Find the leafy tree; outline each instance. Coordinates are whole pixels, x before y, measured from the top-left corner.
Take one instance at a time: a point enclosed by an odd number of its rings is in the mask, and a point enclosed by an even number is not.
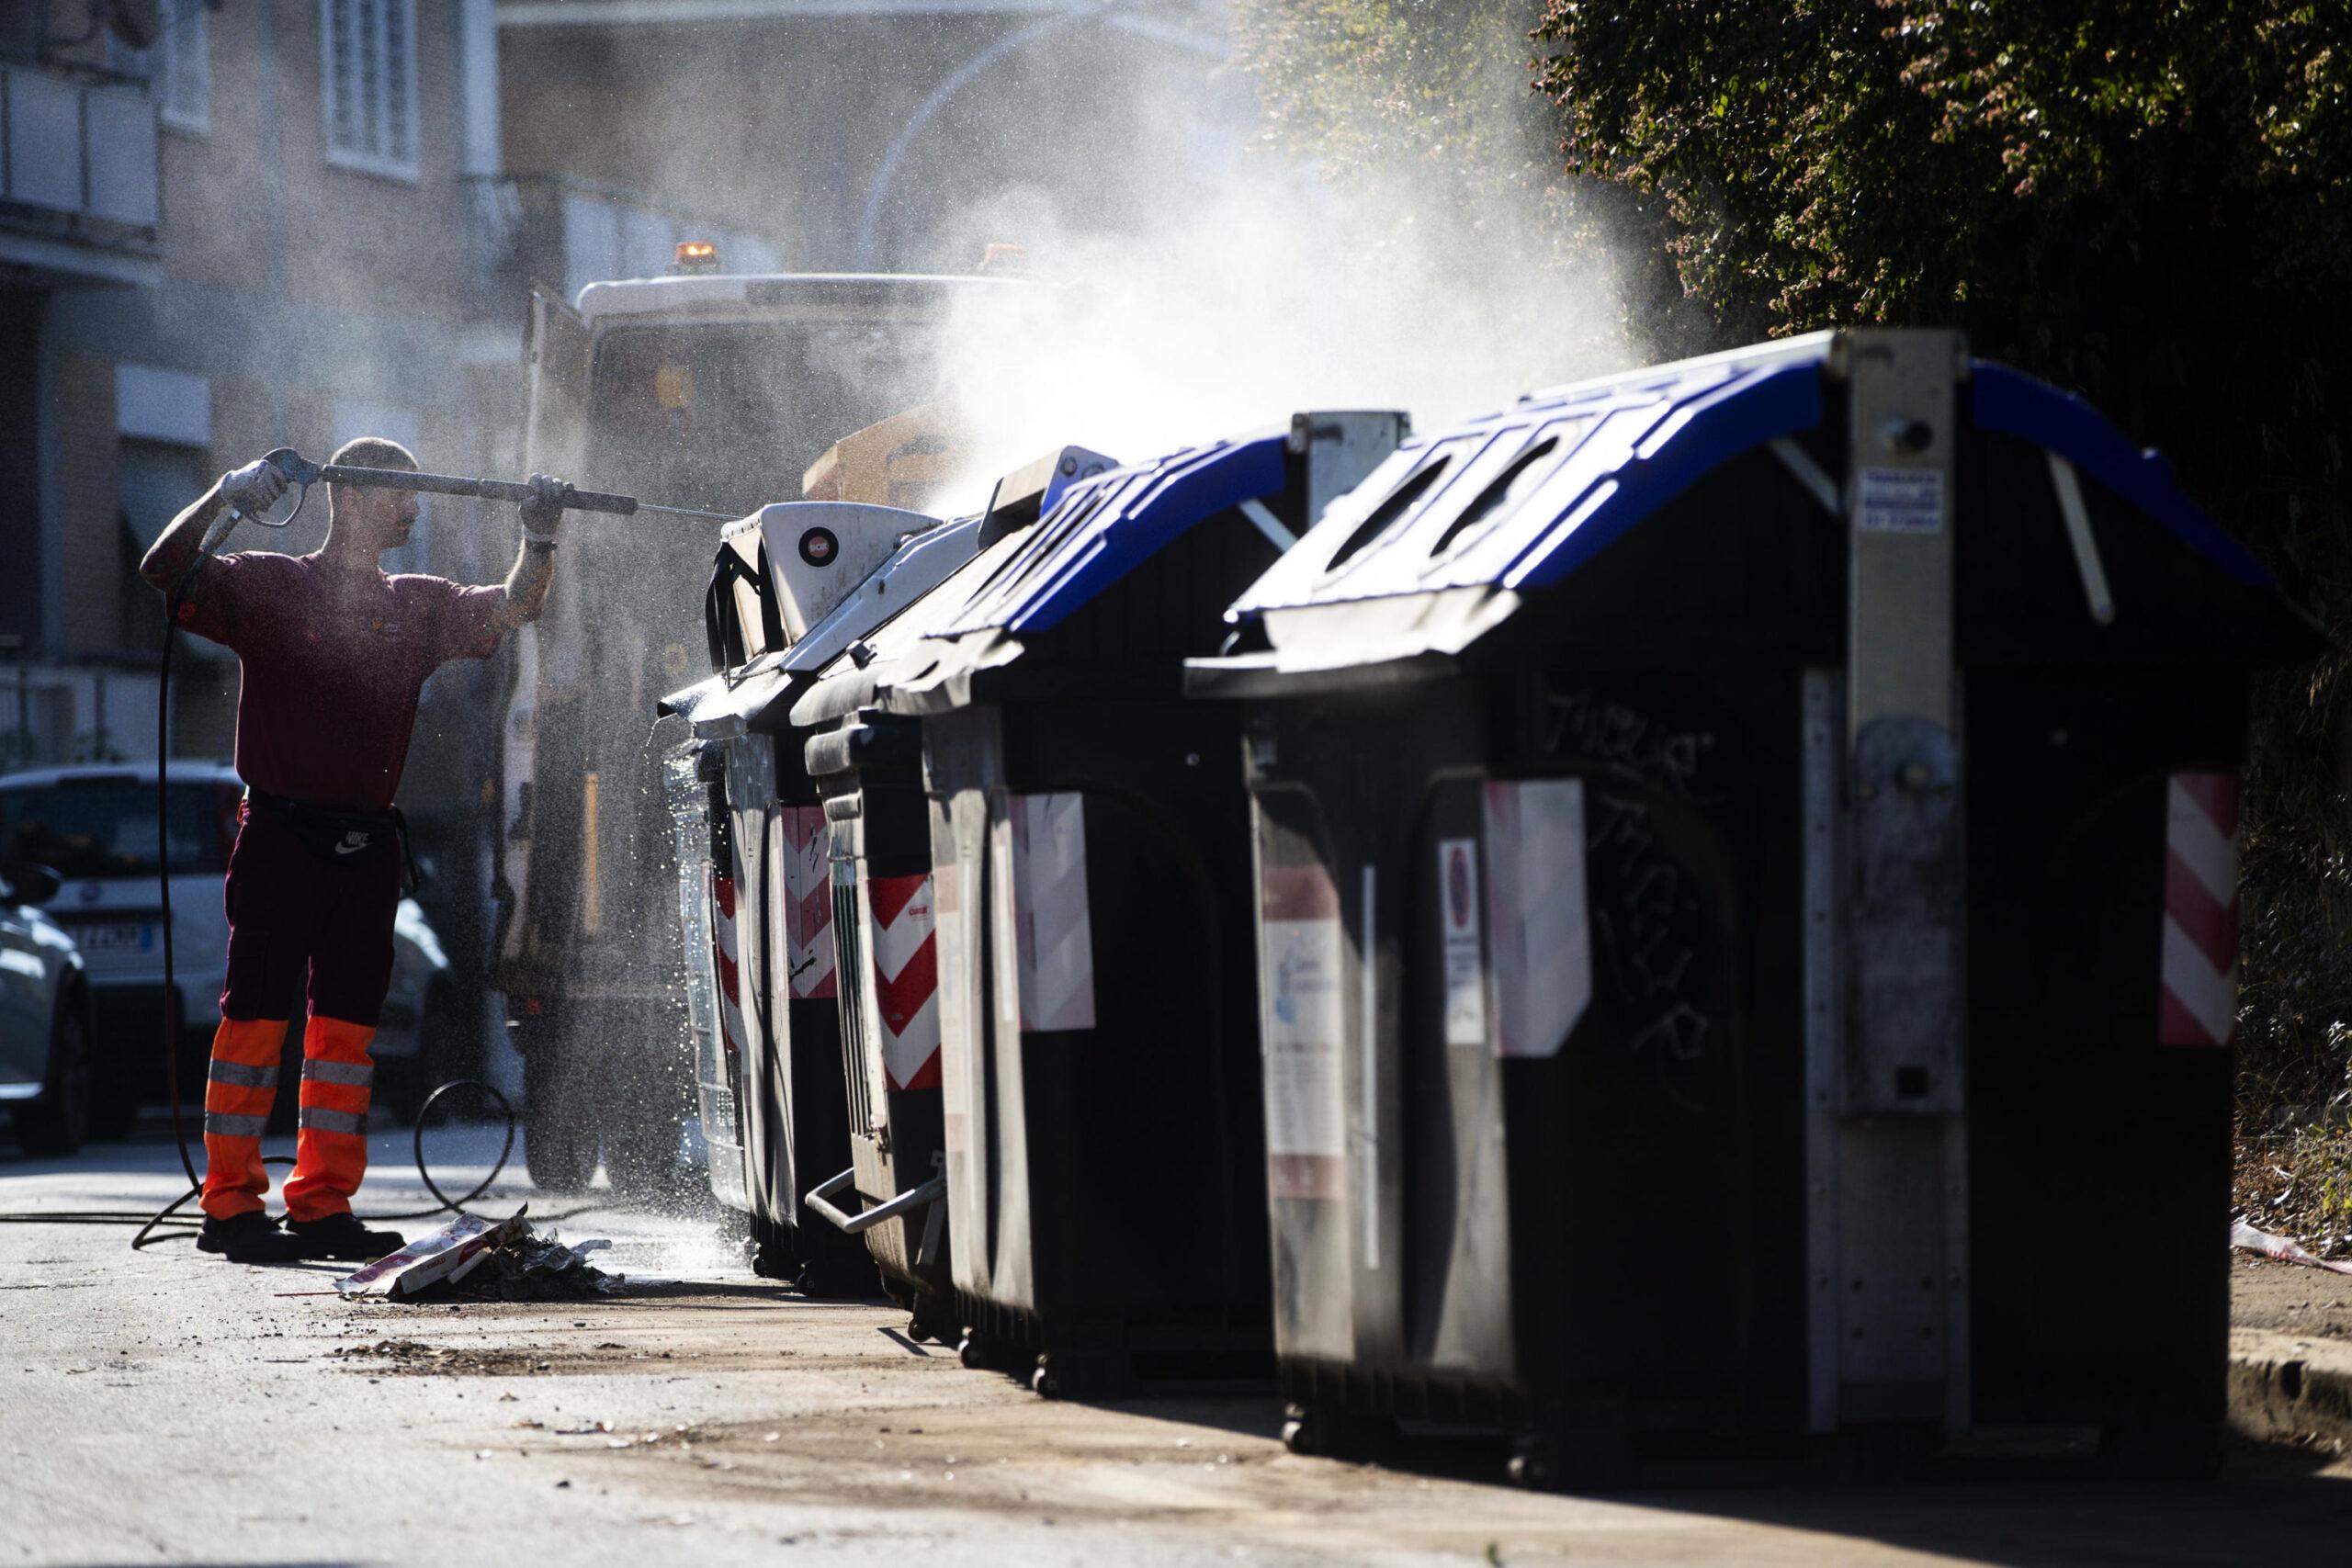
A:
[[[1645,192],[1664,204],[1685,289],[1739,338],[1859,321],[1952,322],[1977,348],[2083,392],[2136,435],[2166,451],[2188,491],[2269,559],[2293,592],[2340,634],[2352,615],[2352,551],[2339,418],[2352,340],[2342,304],[2352,286],[2352,8],[2285,0],[1804,0],[1751,9],[1690,0],[1546,0],[1539,84],[1558,109],[1567,167]],[[2248,844],[2247,1065],[2282,1094],[2323,1093],[2346,1067],[2333,1022],[2352,1015],[2352,975],[2335,934],[2352,924],[2345,760],[2352,751],[2345,661],[2276,683],[2259,708]]]
[[[1565,249],[1599,243],[1647,251],[1658,266],[1629,268],[1634,332],[1668,353],[1857,322],[1952,323],[1976,348],[2082,392],[2137,437],[2165,451],[2188,491],[2265,558],[2339,636],[2352,620],[2352,506],[2346,506],[2343,416],[2352,344],[2352,13],[2345,0],[1537,0],[1526,6],[1461,0],[1239,0],[1246,62],[1263,75],[1279,128],[1347,168],[1400,156],[1471,166],[1492,150],[1467,128],[1491,123],[1518,95],[1509,60],[1551,107],[1552,164],[1509,175],[1528,200],[1582,224]],[[2346,1066],[2335,1020],[2352,1020],[2352,964],[2335,933],[2352,929],[2352,681],[2341,658],[2278,682],[2260,705],[2249,817],[2248,1063],[2296,1096],[2319,1090]]]

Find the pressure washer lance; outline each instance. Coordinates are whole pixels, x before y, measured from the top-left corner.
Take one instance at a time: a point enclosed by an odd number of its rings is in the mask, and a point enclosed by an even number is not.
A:
[[[263,458],[300,489],[296,508],[280,523],[232,512],[233,521],[253,521],[275,527],[286,527],[300,513],[310,486],[318,482],[397,490],[524,503],[538,498],[528,483],[338,464],[317,465],[288,446],[267,452]],[[643,513],[702,520],[732,521],[736,513],[656,504],[631,496],[580,491],[567,483],[562,487],[561,502],[566,510],[629,516]]]

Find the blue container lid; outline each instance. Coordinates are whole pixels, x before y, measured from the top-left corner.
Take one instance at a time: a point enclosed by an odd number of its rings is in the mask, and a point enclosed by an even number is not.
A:
[[[965,603],[959,615],[930,635],[952,638],[987,630],[1027,636],[1051,629],[1142,565],[1193,526],[1239,503],[1277,492],[1285,482],[1284,435],[1275,434],[1182,449],[1152,461],[1114,469],[1067,490],[1048,513],[1026,532],[1022,544]]]
[[[1236,623],[1364,602],[1536,590],[1562,581],[1704,478],[1742,455],[1779,443],[1792,474],[1837,508],[1827,479],[1793,440],[1820,429],[1843,333],[1826,333],[1533,394],[1511,409],[1413,439],[1345,498],[1227,611]],[[2241,583],[2268,587],[2270,575],[2181,492],[2162,459],[2137,451],[2089,405],[2007,367],[1981,361],[1971,365],[1964,408],[1978,429],[2020,437],[2067,459]]]

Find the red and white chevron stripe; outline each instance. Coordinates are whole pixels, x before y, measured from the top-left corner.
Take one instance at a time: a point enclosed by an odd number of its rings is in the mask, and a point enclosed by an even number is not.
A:
[[[835,998],[837,961],[831,931],[832,908],[829,861],[829,835],[822,807],[783,807],[780,813],[785,849],[786,919],[790,995],[798,999]]]
[[[1096,1021],[1082,795],[1075,793],[1012,795],[1009,805],[1012,942],[1016,953],[1022,1029],[1032,1032],[1092,1029]]]
[[[731,874],[714,868],[711,874],[710,907],[712,911],[711,929],[718,996],[718,1012],[723,1046],[729,1059],[738,1056],[744,1035],[741,1005],[736,886]]]
[[[885,1072],[891,1087],[900,1090],[940,1087],[940,1032],[934,917],[929,874],[869,878],[868,894],[872,917],[872,967]]]
[[[2239,780],[2233,774],[2177,773],[2168,783],[2165,899],[2162,935],[2159,1043],[2165,1046],[2222,1047],[2231,1044],[2235,1029],[2238,936],[2237,838],[2239,824]]]

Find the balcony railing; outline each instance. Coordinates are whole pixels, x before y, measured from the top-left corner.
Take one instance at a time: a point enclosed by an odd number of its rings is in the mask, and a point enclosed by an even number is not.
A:
[[[0,200],[35,212],[126,230],[125,240],[152,239],[161,217],[157,109],[153,99],[135,86],[80,82],[25,64],[0,64]],[[112,237],[85,230],[91,240]]]

